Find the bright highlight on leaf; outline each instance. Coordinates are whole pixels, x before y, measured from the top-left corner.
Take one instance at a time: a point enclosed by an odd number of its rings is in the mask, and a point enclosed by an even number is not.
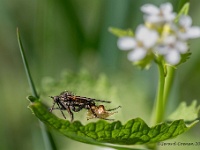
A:
[[[186,121],[193,121],[197,119],[198,119],[199,116],[198,115],[199,109],[200,111],[200,106],[197,107],[197,101],[195,100],[191,103],[192,104],[188,106],[187,107],[186,102],[184,102],[180,103],[180,104],[176,110],[168,117],[168,120],[180,119],[184,119]]]
[[[60,132],[66,136],[77,141],[98,145],[103,145],[106,143],[126,145],[142,144],[147,143],[153,143],[173,138],[185,132],[194,125],[197,121],[188,123],[187,126],[182,119],[173,121],[171,124],[161,123],[153,127],[149,127],[141,118],[137,118],[129,120],[128,122],[123,125],[120,121],[111,122],[103,121],[105,120],[100,120],[96,122],[89,123],[85,125],[78,121],[75,121],[71,124],[70,121],[58,118],[47,110],[49,109],[37,99],[31,96],[27,97],[31,102],[29,107],[38,119],[39,119],[43,122],[52,128]]]

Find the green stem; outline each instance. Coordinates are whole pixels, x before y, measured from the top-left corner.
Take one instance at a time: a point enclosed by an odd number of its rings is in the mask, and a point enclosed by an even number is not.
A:
[[[175,71],[174,67],[168,66],[167,67],[167,72],[165,81],[164,94],[163,101],[164,111],[165,113],[166,105],[167,105],[168,99],[170,92],[173,82],[174,78],[174,71]]]
[[[162,121],[164,113],[163,108],[164,108],[163,105],[164,88],[165,82],[165,74],[163,66],[161,63],[158,63],[159,77],[158,88],[156,102],[156,115],[155,124],[160,123]]]
[[[158,65],[159,77],[157,92],[157,94],[154,106],[152,120],[153,118],[152,123],[152,125],[154,125],[161,122],[163,120],[164,112],[163,100],[164,94],[165,78],[165,74],[164,69],[162,63],[158,62],[157,65]]]
[[[20,51],[22,59],[24,66],[24,67],[28,81],[30,87],[33,95],[34,97],[39,98],[39,95],[38,95],[33,81],[31,75],[28,64],[28,62],[27,62],[24,50],[21,40],[20,35],[17,27],[17,38]],[[39,121],[40,126],[42,133],[45,146],[46,150],[55,150],[57,149],[52,137],[51,133],[49,132],[47,128],[43,123]]]
[[[23,46],[21,40],[20,35],[17,27],[17,38],[20,51],[22,59],[24,66],[24,67],[28,81],[30,87],[33,95],[34,97],[39,98],[39,97],[38,95],[32,79],[29,68],[25,55]]]
[[[164,109],[163,101],[164,99],[164,95],[165,79],[165,71],[162,63],[161,62],[157,62],[159,74],[159,78],[157,90],[157,94],[156,99],[154,105],[154,107],[152,115],[152,123],[150,124],[155,125],[156,125],[156,124],[161,122],[163,120],[164,112],[165,112]],[[152,149],[155,150],[157,149],[157,147],[155,143],[154,144],[148,145],[147,146],[147,147]]]
[[[175,69],[173,67],[169,66],[168,66],[165,68],[164,68],[162,63],[159,62],[157,63],[159,72],[159,77],[157,93],[156,101],[155,102],[153,115],[152,125],[154,125],[163,121],[164,115],[166,108],[169,96],[173,82],[174,77],[174,73]]]

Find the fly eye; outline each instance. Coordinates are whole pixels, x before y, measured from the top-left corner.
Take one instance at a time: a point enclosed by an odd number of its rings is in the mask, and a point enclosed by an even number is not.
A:
[[[55,102],[57,103],[59,101],[59,97],[57,96],[50,96],[54,101]]]
[[[59,102],[59,97],[57,96],[54,97],[54,102]]]

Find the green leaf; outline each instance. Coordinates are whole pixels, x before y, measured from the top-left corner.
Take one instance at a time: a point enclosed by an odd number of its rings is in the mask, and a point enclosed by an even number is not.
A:
[[[181,55],[181,59],[178,65],[179,65],[186,62],[190,57],[191,56],[191,52],[187,52],[187,53]]]
[[[19,48],[21,55],[24,66],[24,68],[28,81],[30,88],[32,92],[35,97],[39,97],[38,95],[33,81],[32,78],[29,67],[28,62],[26,58],[26,57],[22,43],[19,30],[18,29],[17,27],[17,37]]]
[[[182,102],[179,106],[168,118],[168,120],[174,120],[175,118],[178,119],[184,119],[186,121],[190,122],[198,119],[199,118],[198,114],[200,110],[200,106],[197,107],[197,102],[198,101],[194,100],[189,107],[188,105],[187,107],[186,102]]]
[[[70,121],[61,119],[57,117],[53,114],[49,112],[47,107],[41,103],[39,99],[33,97],[32,95],[27,98],[31,101],[29,107],[38,119],[39,118],[42,122],[53,128],[69,138],[85,143],[93,144],[98,145],[107,145],[104,143],[116,144],[127,145],[142,144],[149,143],[153,143],[173,138],[185,132],[194,125],[197,121],[191,123],[186,125],[182,119],[176,120],[169,124],[165,123],[161,123],[156,125],[157,126],[149,127],[142,119],[138,118],[132,119],[123,125],[120,121],[108,122],[101,120],[83,125],[80,121],[75,121],[71,123]]]
[[[111,27],[109,28],[109,32],[110,32],[116,36],[118,37],[129,36],[134,36],[134,34],[132,30],[131,29],[123,30],[118,28]]]
[[[177,12],[181,12],[180,11],[183,7],[184,5],[190,2],[190,0],[180,0],[177,2],[178,4],[176,7]]]
[[[135,62],[133,62],[133,66],[134,65],[140,68],[140,69],[144,69],[148,70],[150,68],[151,64],[152,61],[154,56],[151,54],[149,55],[143,59],[139,61]]]
[[[183,7],[181,9],[176,17],[175,22],[179,22],[178,21],[180,17],[180,16],[185,15],[187,15],[188,14],[190,5],[189,2],[187,3],[185,3]]]

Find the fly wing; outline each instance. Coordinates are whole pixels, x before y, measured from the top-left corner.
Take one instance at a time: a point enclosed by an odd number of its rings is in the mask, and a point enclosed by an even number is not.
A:
[[[96,99],[92,98],[84,97],[80,96],[76,96],[76,99],[79,99],[89,101],[101,102],[106,103],[111,103],[111,101],[101,100]]]
[[[111,101],[102,100],[92,99],[93,101],[106,103],[111,103]]]

